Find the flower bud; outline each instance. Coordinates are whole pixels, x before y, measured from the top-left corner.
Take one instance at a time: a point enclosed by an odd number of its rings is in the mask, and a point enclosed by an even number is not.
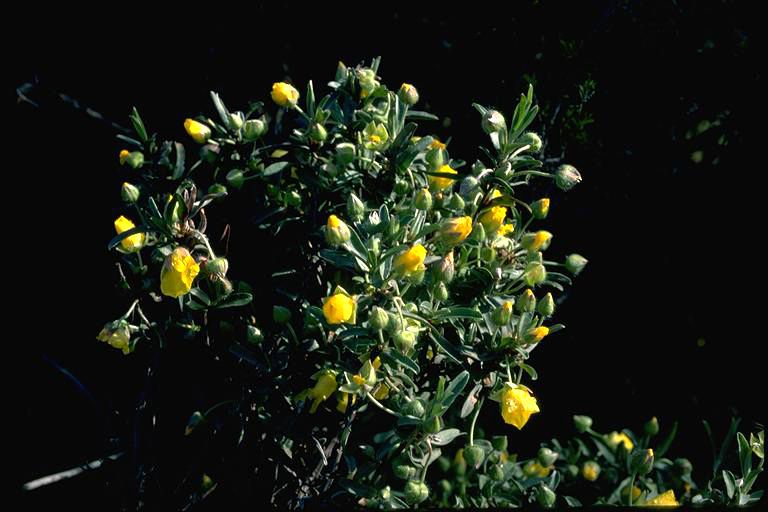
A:
[[[366,243],[368,248],[371,253],[377,257],[381,254],[381,240],[377,235],[368,239]]]
[[[508,447],[508,439],[506,435],[500,435],[498,436],[494,436],[491,441],[494,449],[501,451],[506,451]]]
[[[451,482],[445,479],[443,479],[438,482],[440,489],[445,496],[449,495],[452,492],[453,488]],[[444,460],[448,460],[447,458]]]
[[[436,171],[441,168],[444,164],[445,157],[443,149],[438,148],[433,148],[428,150],[425,156],[425,159],[429,165],[429,171]]]
[[[429,210],[432,206],[433,198],[432,200],[432,195],[427,188],[422,188],[416,195],[414,201],[414,208],[421,210]]]
[[[402,353],[407,354],[414,348],[417,340],[415,333],[410,331],[403,330],[394,335],[394,341],[396,346]]]
[[[200,158],[206,162],[210,164],[215,163],[218,159],[221,149],[218,144],[204,144],[200,149]]]
[[[534,153],[538,153],[542,148],[543,143],[541,137],[537,133],[533,132],[526,132],[520,137],[519,142],[523,144],[527,144],[530,145],[529,151]]]
[[[137,202],[140,196],[140,192],[137,187],[127,182],[123,182],[121,189],[121,197],[123,201],[127,203],[132,204]]]
[[[553,465],[560,455],[549,448],[543,447],[538,450],[537,457],[542,466],[547,467]]]
[[[443,302],[447,300],[449,296],[449,293],[446,286],[444,282],[439,282],[435,288],[434,295],[436,299]]]
[[[205,144],[209,139],[211,135],[211,129],[206,125],[195,120],[189,118],[184,121],[184,127],[189,136],[196,142],[200,144]]]
[[[591,417],[583,415],[574,415],[573,418],[575,428],[578,432],[583,433],[587,431],[592,427],[593,421]]]
[[[431,419],[424,422],[422,426],[425,432],[431,434],[435,434],[441,431],[443,427],[443,420],[438,416],[436,416]]]
[[[491,319],[494,324],[498,326],[503,326],[508,324],[510,319],[513,308],[514,302],[507,300],[502,305],[495,309],[491,315]]]
[[[567,164],[563,164],[555,171],[555,182],[558,188],[564,191],[568,191],[578,184],[582,181],[582,176],[576,168]]]
[[[228,184],[237,189],[241,188],[245,181],[245,177],[241,169],[233,169],[227,173],[226,178]]]
[[[278,82],[273,84],[271,93],[271,97],[274,102],[281,107],[292,108],[296,105],[300,96],[298,90],[288,83],[282,82]]]
[[[566,471],[568,476],[572,478],[576,478],[579,474],[579,467],[573,464],[570,464],[566,466]]]
[[[239,130],[243,126],[244,122],[244,115],[240,112],[229,113],[229,126],[234,130]]]
[[[459,194],[464,198],[468,200],[472,200],[479,190],[480,184],[477,178],[473,176],[468,176],[461,181],[459,189]]]
[[[533,252],[546,250],[551,243],[553,234],[547,231],[540,230],[534,233],[527,233],[521,238],[520,245],[527,250]]]
[[[434,278],[438,281],[445,283],[450,283],[455,275],[454,256],[451,250],[447,255],[440,260],[434,267]]]
[[[477,468],[481,465],[485,458],[485,452],[480,446],[476,445],[467,445],[464,449],[463,456],[466,462],[469,467]]]
[[[403,83],[400,88],[398,92],[398,96],[401,101],[407,105],[411,106],[416,104],[419,100],[419,94],[416,88],[412,85],[407,83]]]
[[[492,247],[482,247],[480,250],[480,257],[482,261],[489,262],[493,262],[496,257],[496,250]]]
[[[540,284],[546,280],[547,274],[546,269],[543,264],[536,262],[532,262],[527,265],[523,278],[528,286],[533,287]]]
[[[336,158],[336,162],[341,166],[345,166],[353,161],[355,157],[356,153],[355,145],[351,143],[346,142],[340,143],[335,146]]]
[[[313,123],[313,124],[309,132],[309,137],[312,141],[317,142],[324,142],[327,138],[327,130],[322,124],[318,123]]]
[[[516,309],[520,312],[531,312],[535,311],[536,307],[536,298],[534,294],[531,289],[527,289],[521,293],[516,302]]]
[[[369,318],[369,322],[371,327],[376,330],[382,330],[386,327],[389,320],[389,315],[385,310],[378,306],[374,306],[371,311]]]
[[[524,341],[527,343],[537,343],[541,341],[545,337],[549,334],[549,328],[544,326],[537,327],[527,330],[524,336]]]
[[[98,340],[108,343],[112,347],[119,349],[126,355],[132,352],[133,348],[130,338],[131,337],[130,326],[127,321],[121,319],[105,324],[97,336]]]
[[[402,414],[418,418],[422,418],[426,411],[425,407],[421,399],[416,398],[408,401],[403,406],[400,411]]]
[[[244,138],[249,141],[254,141],[258,139],[266,133],[267,129],[267,125],[265,121],[261,119],[252,119],[245,122],[243,132]]]
[[[550,198],[542,198],[531,204],[533,215],[536,219],[543,219],[547,217],[549,212],[550,204]]]
[[[282,306],[274,305],[273,308],[273,320],[278,324],[285,324],[289,322],[291,318],[291,311],[287,308]]]
[[[138,151],[128,153],[125,157],[124,162],[128,164],[132,169],[137,169],[143,166],[144,162],[144,154]],[[122,162],[122,156],[121,159]]]
[[[537,501],[541,507],[546,508],[553,508],[555,504],[556,500],[556,495],[554,491],[545,484],[541,483],[537,488],[536,495]]]
[[[631,453],[630,458],[630,466],[631,470],[639,475],[643,476],[649,473],[653,469],[654,459],[654,452],[651,448],[644,450],[636,450]]]
[[[584,268],[588,262],[588,260],[582,256],[574,253],[566,257],[565,266],[568,271],[574,275],[578,275]]]
[[[387,331],[391,333],[397,333],[403,329],[403,323],[399,315],[391,312],[387,314],[389,318],[386,328]]]
[[[225,277],[228,270],[228,262],[226,258],[222,257],[218,257],[209,261],[205,263],[204,270],[209,275],[213,275],[219,277]]]
[[[549,291],[541,300],[538,305],[537,308],[538,313],[545,317],[550,317],[554,314],[555,306],[554,300],[552,295]]]
[[[365,205],[360,198],[351,192],[347,199],[346,205],[348,214],[351,219],[356,222],[360,222],[363,218],[365,213]]]
[[[583,478],[587,480],[592,482],[597,480],[601,471],[601,467],[597,462],[593,461],[586,461],[583,465],[581,471]]]
[[[506,129],[506,124],[504,116],[499,112],[495,110],[488,110],[483,117],[481,124],[484,131],[488,134],[500,131]]]
[[[408,460],[403,457],[399,457],[393,460],[392,465],[393,472],[396,477],[405,480],[411,480],[417,476],[417,472],[416,468],[409,464]]]
[[[493,464],[488,471],[488,475],[492,480],[497,481],[503,481],[505,476],[503,466],[499,464]]]
[[[394,186],[394,193],[400,196],[404,195],[408,193],[410,189],[410,185],[408,181],[401,178],[396,178]]]
[[[342,245],[350,240],[351,234],[350,230],[346,223],[345,223],[335,215],[329,215],[326,226],[325,237],[328,244],[334,246]]]
[[[415,480],[410,480],[405,487],[405,496],[406,502],[410,505],[415,505],[421,503],[427,499],[429,495],[429,491],[427,485],[423,482]]]
[[[415,271],[410,273],[405,276],[408,281],[413,285],[421,285],[425,278],[425,268],[420,268]]]
[[[252,325],[248,325],[246,329],[246,339],[248,343],[256,345],[261,344],[264,338],[263,334],[260,329]]]
[[[450,208],[454,210],[462,211],[465,207],[465,202],[463,198],[458,194],[453,193],[451,196],[449,203]]]
[[[482,223],[476,223],[472,228],[470,235],[470,239],[474,241],[481,242],[486,239],[486,231]]]
[[[654,436],[658,434],[659,430],[659,423],[656,417],[654,415],[649,421],[645,423],[644,428],[645,433],[649,436]]]

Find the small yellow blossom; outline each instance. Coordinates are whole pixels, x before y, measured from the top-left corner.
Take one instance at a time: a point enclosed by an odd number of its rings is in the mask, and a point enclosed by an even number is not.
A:
[[[381,366],[382,363],[380,358],[378,355],[376,358],[372,360],[372,365],[375,370],[379,370]]]
[[[534,398],[528,390],[522,387],[518,387],[514,388],[507,386],[503,392],[501,399],[501,413],[505,423],[510,424],[521,430],[526,423],[527,423],[531,415],[540,412],[535,396]]]
[[[642,492],[640,488],[636,486],[632,486],[632,501],[634,502],[640,497]],[[622,490],[621,494],[624,499],[626,499],[629,495],[629,486],[625,486]]]
[[[680,505],[675,496],[673,490],[669,490],[645,502],[645,506],[668,507],[678,506]]]
[[[600,465],[593,461],[588,461],[583,464],[581,472],[584,479],[591,481],[596,481],[599,476],[601,470]]]
[[[506,224],[501,225],[497,233],[501,236],[505,236],[509,234],[514,232],[514,224],[510,223],[506,223]]]
[[[543,338],[549,334],[549,328],[544,326],[540,326],[529,330],[526,334],[525,341],[529,343],[536,343],[540,342]]]
[[[330,324],[355,323],[356,304],[354,298],[344,293],[336,293],[326,299],[323,305],[323,311],[326,321]]]
[[[479,220],[485,230],[486,233],[490,234],[496,232],[502,225],[505,219],[507,212],[507,208],[500,206],[494,206],[483,213],[479,218]]]
[[[278,105],[282,107],[294,107],[297,103],[300,95],[297,89],[288,83],[282,82],[273,83],[271,94],[272,100]]]
[[[356,395],[344,392],[340,392],[338,395],[338,400],[336,409],[341,413],[345,413],[350,403],[350,394],[351,396],[351,403],[353,406],[356,400]]]
[[[194,279],[198,275],[200,268],[198,264],[194,259],[186,248],[181,247],[177,247],[171,254],[167,256],[161,270],[161,291],[164,295],[176,298],[190,292]]]
[[[119,349],[126,355],[131,352],[130,337],[130,329],[127,322],[120,320],[106,324],[97,336],[98,340],[108,343],[112,347]]]
[[[135,252],[141,249],[144,245],[147,236],[143,233],[136,233],[125,238],[120,242],[122,249],[128,252]],[[136,227],[133,222],[124,216],[119,216],[114,222],[114,225],[117,235]]]
[[[429,188],[435,191],[442,191],[448,188],[453,184],[455,180],[447,177],[435,176],[428,176]],[[459,173],[448,165],[442,165],[437,171],[438,173],[447,174],[457,174]]]
[[[184,127],[189,136],[196,142],[202,144],[206,143],[209,139],[211,135],[211,129],[206,125],[189,118],[184,121]]]
[[[382,400],[386,398],[389,394],[389,386],[385,383],[380,383],[376,389],[373,393],[374,398],[378,400]]]
[[[415,244],[414,246],[397,256],[394,261],[394,267],[397,272],[407,275],[417,272],[424,269],[424,262],[427,252],[423,245],[419,244]]]
[[[315,413],[320,403],[328,399],[336,390],[337,384],[334,371],[326,371],[321,374],[313,388],[304,392],[301,396],[303,398],[312,398],[313,402],[309,413]]]
[[[524,466],[523,471],[526,476],[531,477],[546,478],[551,472],[554,466],[543,467],[539,462],[535,460],[531,460]]]
[[[434,149],[445,150],[447,146],[438,139],[434,138],[432,142],[429,145],[429,149]]]
[[[503,194],[496,188],[494,188],[489,195],[485,201],[485,205],[497,198],[502,197]]]
[[[130,152],[126,149],[122,149],[119,153],[119,162],[122,166],[126,161],[126,160],[130,154]]]
[[[464,241],[468,237],[472,230],[472,218],[468,216],[451,218],[444,221],[441,227],[440,234],[443,241],[451,245],[456,245]]]
[[[617,448],[619,444],[623,444],[627,452],[631,452],[634,446],[632,440],[624,433],[619,433],[615,431],[606,436],[606,444],[613,449]]]

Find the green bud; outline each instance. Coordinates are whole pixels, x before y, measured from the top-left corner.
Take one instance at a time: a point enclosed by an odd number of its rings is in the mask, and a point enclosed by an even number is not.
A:
[[[225,277],[228,270],[228,262],[226,258],[222,257],[217,258],[213,259],[206,262],[204,268],[207,274],[219,277]]]
[[[428,420],[423,423],[423,428],[425,432],[431,434],[435,434],[441,431],[443,427],[443,420],[438,416],[436,416],[429,420]]]
[[[266,133],[267,129],[267,125],[265,121],[261,119],[254,119],[246,121],[244,124],[243,133],[244,138],[249,141],[254,141],[258,139]]]
[[[356,222],[360,222],[363,218],[365,213],[365,205],[360,198],[351,192],[347,199],[346,205],[347,207],[347,212],[350,218],[351,219]]]
[[[566,466],[566,473],[572,478],[574,478],[578,477],[579,473],[579,467],[573,464],[570,464]]]
[[[542,219],[547,218],[551,202],[549,198],[541,198],[531,204],[533,215],[536,219]]]
[[[514,303],[511,301],[505,301],[502,305],[498,307],[493,311],[491,315],[491,319],[494,324],[498,326],[503,326],[508,324],[510,319]]]
[[[508,444],[508,439],[506,435],[502,435],[498,436],[494,436],[491,441],[493,448],[499,451],[503,451],[507,450]]]
[[[651,448],[644,450],[634,450],[630,456],[630,470],[642,476],[648,474],[652,470],[654,462],[654,454]]]
[[[471,232],[469,236],[470,239],[479,242],[483,242],[486,238],[486,233],[484,228],[482,224],[478,222],[473,227]]]
[[[313,123],[311,128],[309,132],[309,137],[312,141],[317,142],[324,142],[327,138],[327,130],[322,124],[318,123]]]
[[[582,256],[574,253],[566,257],[565,264],[567,270],[574,275],[578,275],[584,268],[588,262],[588,260]]]
[[[417,286],[422,284],[425,278],[425,269],[422,269],[407,275],[406,279],[413,285],[417,285]]]
[[[405,480],[410,480],[416,477],[417,473],[416,468],[410,465],[406,459],[402,457],[398,457],[393,461],[392,466],[393,472],[397,478]]]
[[[276,323],[281,324],[285,324],[289,322],[291,318],[291,313],[289,309],[285,307],[274,305],[273,308],[273,319]]]
[[[659,423],[656,417],[654,415],[649,421],[645,423],[644,428],[645,433],[649,436],[654,436],[658,434],[659,430]]]
[[[677,473],[681,475],[690,475],[692,471],[693,467],[691,463],[688,459],[684,458],[679,458],[674,460],[674,468]]]
[[[556,496],[555,492],[546,485],[542,483],[537,487],[536,497],[538,504],[544,508],[553,508],[555,504],[556,500]]]
[[[426,188],[422,188],[416,195],[414,201],[414,208],[421,210],[429,210],[432,206],[433,199],[431,192]]]
[[[464,459],[469,467],[477,468],[481,465],[485,458],[485,452],[480,446],[476,445],[468,445],[464,448],[463,455]]]
[[[495,110],[488,110],[483,117],[481,124],[484,131],[489,134],[501,131],[506,129],[506,124],[504,116],[499,112]]]
[[[138,151],[131,152],[126,158],[125,161],[132,169],[137,169],[143,166],[144,162],[144,155]]]
[[[351,233],[350,229],[346,223],[334,215],[330,215],[325,228],[325,238],[327,243],[332,246],[339,246],[349,241],[351,237]]]
[[[244,175],[242,170],[238,169],[233,169],[227,173],[226,178],[228,184],[237,189],[241,188],[245,180]]]
[[[451,482],[445,479],[443,479],[438,482],[438,486],[439,486],[441,491],[444,495],[448,495],[452,492],[453,488]],[[447,457],[446,460],[448,460]]]
[[[520,295],[517,299],[515,303],[516,308],[518,312],[534,312],[536,308],[536,298],[534,294],[531,289],[525,289]]]
[[[124,182],[121,188],[121,197],[124,202],[131,204],[136,203],[140,197],[140,193],[139,189],[135,186],[127,182]]]
[[[421,481],[411,480],[405,485],[405,496],[406,502],[410,505],[414,505],[424,502],[429,496],[429,491],[427,485]]]
[[[221,184],[215,183],[208,188],[208,194],[227,194],[227,187]]]
[[[538,305],[537,308],[538,313],[545,317],[549,317],[553,315],[555,308],[555,303],[552,295],[549,291],[541,300]]]
[[[464,210],[465,206],[465,202],[463,198],[458,194],[453,193],[451,196],[449,203],[451,209],[460,211]]]
[[[438,469],[442,472],[446,472],[450,469],[451,463],[450,459],[447,457],[443,455],[441,455],[437,460],[437,465]]]
[[[203,160],[210,164],[212,164],[216,162],[219,156],[220,150],[220,146],[217,144],[204,144],[200,149],[200,155]]]
[[[248,325],[246,329],[246,340],[251,344],[258,345],[263,341],[264,337],[260,329],[252,325]]]
[[[402,353],[407,354],[414,348],[417,340],[414,332],[402,330],[394,336],[394,341],[396,346]]]
[[[439,148],[433,148],[428,150],[425,156],[425,159],[429,165],[429,171],[435,171],[440,169],[445,162],[445,158],[444,151]]]
[[[369,322],[371,327],[376,330],[383,330],[386,326],[389,320],[389,315],[385,310],[378,306],[374,306],[371,311],[369,318]]]
[[[582,181],[582,176],[576,168],[567,164],[563,164],[555,171],[555,182],[558,188],[564,191],[568,191],[570,190]]]
[[[328,174],[330,177],[334,177],[338,175],[339,171],[338,167],[333,163],[329,162],[321,166],[321,170]]]
[[[530,145],[529,151],[536,153],[540,152],[542,148],[543,144],[541,137],[537,133],[533,132],[526,132],[520,137],[519,142],[523,144],[527,144]]]
[[[387,331],[391,333],[396,333],[402,330],[404,326],[399,314],[391,313],[387,313],[389,318],[386,328]]]
[[[411,106],[416,104],[419,100],[419,94],[416,88],[412,84],[403,83],[400,88],[398,92],[398,96],[401,101],[405,104]]]
[[[482,261],[489,262],[493,262],[496,257],[496,250],[492,247],[486,246],[481,248],[480,253],[480,257]]]
[[[336,161],[340,166],[344,166],[350,163],[354,160],[356,153],[355,145],[351,143],[345,143],[340,143],[335,146],[336,156]]]
[[[576,430],[581,433],[585,432],[591,428],[593,421],[591,417],[583,415],[574,415],[573,417],[574,425]]]
[[[302,198],[299,192],[295,190],[292,190],[285,194],[285,200],[287,205],[295,207],[301,205]]]
[[[448,254],[435,264],[434,269],[434,276],[435,280],[445,283],[449,283],[453,280],[455,273],[454,256],[452,250]]]
[[[407,180],[400,178],[396,178],[394,186],[394,191],[397,195],[401,196],[407,194],[410,189],[410,185]]]
[[[418,418],[422,418],[426,411],[423,401],[417,398],[408,401],[403,405],[400,411],[402,414]]]
[[[499,464],[495,464],[490,467],[488,471],[488,475],[492,480],[497,481],[503,481],[505,476],[503,466]]]
[[[435,288],[434,293],[435,298],[440,301],[443,302],[447,300],[449,296],[449,293],[446,286],[443,282],[439,282]]]
[[[368,239],[367,244],[369,251],[377,257],[380,255],[381,249],[381,242],[379,237],[375,236]]]
[[[540,463],[543,467],[548,467],[554,464],[560,455],[547,447],[543,447],[539,449],[537,456]]]
[[[527,285],[532,287],[542,283],[546,280],[547,274],[545,266],[543,264],[536,262],[532,262],[527,265],[524,275],[524,279]]]
[[[533,252],[544,251],[550,246],[553,235],[547,231],[541,230],[534,233],[527,233],[521,238],[520,245],[527,250]]]
[[[229,113],[228,125],[234,130],[239,130],[243,126],[244,122],[244,115],[240,112]]]

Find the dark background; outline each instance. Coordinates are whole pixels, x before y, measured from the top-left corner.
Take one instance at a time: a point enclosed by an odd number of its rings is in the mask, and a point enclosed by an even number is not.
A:
[[[21,101],[12,109],[11,138],[4,152],[17,160],[4,171],[13,181],[5,202],[14,208],[4,219],[15,237],[6,243],[6,266],[26,336],[5,341],[21,346],[20,481],[71,467],[127,445],[143,371],[141,363],[94,340],[102,325],[126,309],[114,299],[115,270],[105,248],[120,206],[116,191],[125,178],[115,159],[121,146],[108,125],[84,113],[85,106],[126,127],[130,107],[137,106],[150,130],[184,141],[182,120],[203,111],[212,114],[207,91],[217,90],[231,106],[244,107],[248,100],[265,99],[273,81],[288,79],[302,87],[312,77],[317,87],[333,77],[337,59],[351,65],[382,55],[380,73],[391,88],[406,80],[419,88],[423,108],[450,120],[433,128],[443,139],[452,136],[451,154],[474,162],[483,139],[472,100],[510,113],[531,76],[536,82],[536,98],[550,116],[559,105],[575,104],[579,85],[594,79],[595,93],[579,119],[593,121],[552,136],[550,150],[566,145],[566,161],[581,169],[585,181],[568,195],[553,190],[549,229],[554,233],[553,254],[581,253],[591,261],[556,314],[568,328],[542,345],[533,361],[542,378],[533,385],[543,410],[521,433],[509,431],[512,449],[530,455],[539,441],[571,434],[571,414],[592,414],[597,430],[636,429],[651,416],[658,416],[663,429],[680,420],[681,433],[670,455],[692,458],[697,480],[705,479],[710,461],[701,419],[708,419],[721,436],[732,414],[743,416],[745,429],[766,418],[763,396],[755,390],[765,361],[756,355],[764,339],[762,313],[764,253],[758,246],[763,216],[759,197],[765,164],[757,159],[765,72],[758,64],[757,17],[748,2],[513,3],[511,12],[451,12],[437,8],[424,12],[379,10],[349,18],[344,8],[255,7],[248,12],[199,12],[184,19],[136,10],[93,22],[73,13],[52,13],[47,24],[28,11],[15,16],[22,30],[11,56],[15,85],[37,83],[30,95],[40,108]],[[166,421],[180,427],[203,395],[209,404],[228,397],[221,368],[207,364],[191,349],[179,352],[161,383],[169,411]],[[98,503],[112,507],[122,490],[114,473],[105,472],[43,491],[47,496],[78,500],[75,489],[83,489]],[[79,110],[54,98],[59,91],[81,102]],[[699,122],[719,123],[698,135]]]

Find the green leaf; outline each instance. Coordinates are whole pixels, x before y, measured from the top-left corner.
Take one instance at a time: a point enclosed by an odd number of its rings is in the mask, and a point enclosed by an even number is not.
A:
[[[460,417],[463,418],[467,417],[474,409],[478,401],[477,397],[477,393],[482,389],[482,384],[478,382],[470,392],[464,402],[460,413]]]
[[[195,298],[199,300],[203,305],[207,306],[211,304],[211,301],[209,297],[203,290],[198,287],[190,289],[190,295]]]
[[[436,434],[430,435],[431,444],[435,446],[444,446],[450,443],[459,436],[463,435],[465,434],[458,429],[454,428],[450,428],[441,431]]]
[[[427,112],[414,110],[409,110],[406,114],[406,119],[410,120],[425,121],[435,121],[440,119],[433,114]]]
[[[382,359],[390,366],[396,366],[400,365],[406,368],[416,374],[420,374],[420,368],[417,363],[397,350],[389,348],[386,352],[382,352],[381,355]]]
[[[214,105],[221,120],[223,125],[229,128],[230,122],[229,112],[224,103],[216,92],[210,90],[210,95],[213,101]]]
[[[306,102],[307,114],[312,118],[314,118],[315,104],[315,95],[312,80],[309,80],[307,85],[306,98]]]
[[[745,436],[741,432],[737,432],[737,437],[738,447],[741,470],[741,474],[743,477],[749,474],[752,466],[752,450]]]
[[[537,381],[538,377],[536,370],[531,366],[525,363],[518,363],[518,366],[524,370],[534,382],[536,379]]]
[[[469,372],[465,370],[452,379],[445,392],[445,396],[442,401],[442,405],[447,410],[450,406],[461,393],[464,389],[469,381]]]
[[[732,499],[735,493],[736,489],[736,484],[734,475],[730,471],[724,470],[722,472],[723,477],[726,487],[726,493],[729,499]]]
[[[286,161],[282,161],[280,162],[276,162],[272,164],[265,168],[262,174],[266,177],[279,173],[283,171],[287,168],[291,166],[291,163]]]
[[[446,308],[436,311],[432,317],[433,321],[437,322],[451,318],[467,318],[477,320],[482,319],[482,314],[472,308],[464,307],[452,307],[450,308]]]
[[[253,296],[249,293],[245,292],[235,292],[226,297],[225,301],[217,305],[216,308],[219,309],[242,306],[249,304],[253,300]]]
[[[667,452],[673,441],[676,435],[678,427],[678,423],[676,420],[673,424],[672,428],[663,441],[660,443],[655,451],[655,456],[658,458],[662,457]]]
[[[717,471],[724,460],[731,443],[736,434],[739,425],[741,421],[741,418],[731,418],[731,423],[727,434],[724,440],[717,458],[715,461],[713,469],[713,473],[717,473]]]
[[[180,142],[175,142],[174,144],[176,151],[176,160],[174,170],[171,179],[174,180],[178,180],[183,176],[185,168],[185,152],[184,147]]]
[[[564,501],[565,500],[569,507],[581,507],[583,506],[581,502],[577,499],[571,496],[563,496]]]
[[[142,142],[146,143],[148,140],[148,135],[144,124],[136,108],[134,106],[130,115],[129,116],[135,130]]]
[[[472,103],[472,107],[473,107],[479,112],[481,116],[485,116],[486,112],[487,114],[488,109],[481,105],[477,103]]]

